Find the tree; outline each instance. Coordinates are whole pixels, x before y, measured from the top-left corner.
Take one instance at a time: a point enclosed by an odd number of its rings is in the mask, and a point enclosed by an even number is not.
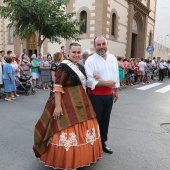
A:
[[[0,16],[6,19],[9,19],[10,23],[9,23],[8,27],[14,26],[15,28],[14,35],[17,35],[22,39],[28,38],[30,36],[34,33],[38,33],[38,52],[40,52],[43,43],[46,38],[47,38],[52,42],[56,42],[61,43],[60,38],[63,38],[67,40],[72,39],[76,41],[80,40],[79,39],[78,36],[82,33],[77,29],[82,23],[83,25],[83,21],[73,20],[72,19],[76,12],[66,13],[66,8],[70,0],[4,0],[4,6],[0,6]]]

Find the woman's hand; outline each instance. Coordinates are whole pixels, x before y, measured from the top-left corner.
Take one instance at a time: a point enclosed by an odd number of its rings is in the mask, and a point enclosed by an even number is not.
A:
[[[56,106],[53,113],[53,116],[55,120],[59,119],[62,114],[63,116],[63,111],[61,106]]]

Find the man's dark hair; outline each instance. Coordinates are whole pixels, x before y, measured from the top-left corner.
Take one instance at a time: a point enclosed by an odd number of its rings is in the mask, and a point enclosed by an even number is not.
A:
[[[7,56],[8,55],[13,52],[10,50],[8,50],[7,52]]]
[[[69,46],[69,51],[72,47],[73,46],[80,46],[81,48],[81,45],[75,42],[71,43]]]
[[[153,60],[155,60],[155,57],[153,57]]]
[[[0,53],[5,52],[4,50],[1,50]]]
[[[24,55],[25,55],[24,52],[21,56],[22,60]]]
[[[63,47],[65,46],[61,46],[61,50]]]
[[[143,58],[141,58],[141,61],[143,61]]]
[[[96,36],[94,39],[94,46],[95,44],[96,39],[100,36]]]
[[[23,54],[26,50],[27,52],[27,49],[23,49]]]

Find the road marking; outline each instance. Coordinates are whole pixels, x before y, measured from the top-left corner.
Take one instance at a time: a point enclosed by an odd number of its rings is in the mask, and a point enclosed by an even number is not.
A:
[[[170,85],[166,86],[154,92],[165,93],[167,93],[165,92],[170,91]]]
[[[149,85],[147,85],[136,89],[141,90],[146,90],[160,85],[164,83],[154,83]]]

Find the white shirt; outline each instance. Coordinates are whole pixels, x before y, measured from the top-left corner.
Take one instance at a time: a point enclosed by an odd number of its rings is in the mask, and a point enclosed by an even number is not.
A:
[[[146,65],[146,63],[142,61],[140,61],[138,65],[139,69],[139,71],[145,71]]]
[[[152,61],[151,65],[155,68],[156,67],[156,63],[155,60],[152,60]]]
[[[6,62],[4,58],[5,57],[2,57],[2,61],[5,65]]]
[[[115,87],[113,88],[117,88],[120,86],[119,79],[118,64],[117,59],[114,55],[110,54],[107,54],[107,56],[106,60],[102,57],[100,56],[96,53],[95,52],[92,56],[88,57],[88,58],[85,63],[85,69],[87,77],[87,86],[93,90],[94,90],[96,85],[98,84],[99,80],[97,80],[93,77],[96,75],[100,77],[100,80],[106,81],[109,80],[113,80],[115,83]]]
[[[163,63],[164,68],[167,68],[167,64],[168,63],[164,62]]]
[[[161,69],[165,69],[166,67],[166,63],[164,62],[160,62],[159,67]]]

